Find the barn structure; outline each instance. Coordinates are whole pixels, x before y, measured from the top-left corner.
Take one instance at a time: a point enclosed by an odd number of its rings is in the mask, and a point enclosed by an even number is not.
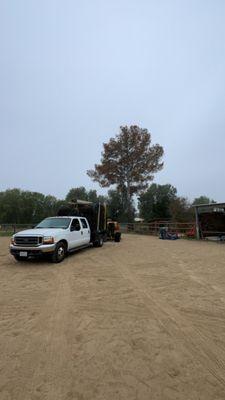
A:
[[[196,230],[196,235],[197,239],[212,238],[210,239],[216,238],[225,240],[225,203],[211,203],[209,204],[203,204],[195,205]]]

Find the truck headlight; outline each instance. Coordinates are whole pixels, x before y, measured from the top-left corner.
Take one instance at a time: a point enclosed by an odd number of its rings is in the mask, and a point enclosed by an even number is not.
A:
[[[48,236],[47,236],[43,238],[43,244],[54,244],[54,237]]]
[[[11,244],[14,245],[15,244],[15,240],[13,235],[11,238]]]

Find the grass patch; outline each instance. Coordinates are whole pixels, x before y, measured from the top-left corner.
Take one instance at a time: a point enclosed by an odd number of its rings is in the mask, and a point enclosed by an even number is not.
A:
[[[0,231],[0,237],[9,237],[13,235],[15,233],[12,231]]]

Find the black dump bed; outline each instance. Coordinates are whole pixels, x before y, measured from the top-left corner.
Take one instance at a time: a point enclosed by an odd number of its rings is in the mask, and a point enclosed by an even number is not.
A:
[[[86,201],[77,200],[60,207],[57,214],[59,216],[78,216],[87,218],[92,233],[96,232],[101,233],[106,233],[106,208],[105,204],[88,202]]]

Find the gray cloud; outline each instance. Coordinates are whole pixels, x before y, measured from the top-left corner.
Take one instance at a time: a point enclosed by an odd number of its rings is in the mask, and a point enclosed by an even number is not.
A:
[[[222,184],[224,178],[225,122],[224,110],[225,98],[225,27],[224,23],[225,5],[224,1],[190,0],[177,1],[117,0],[109,2],[97,0],[89,1],[10,1],[2,0],[0,7],[0,50],[1,54],[0,75],[0,190],[15,187],[51,193],[62,198],[71,187],[81,185],[98,188],[86,175],[86,170],[99,160],[103,142],[115,135],[122,124],[139,124],[152,132],[153,142],[158,142],[165,147],[165,169],[154,178],[159,183],[171,183],[177,187],[180,194],[192,198],[203,193],[221,202],[225,197],[225,189]]]

